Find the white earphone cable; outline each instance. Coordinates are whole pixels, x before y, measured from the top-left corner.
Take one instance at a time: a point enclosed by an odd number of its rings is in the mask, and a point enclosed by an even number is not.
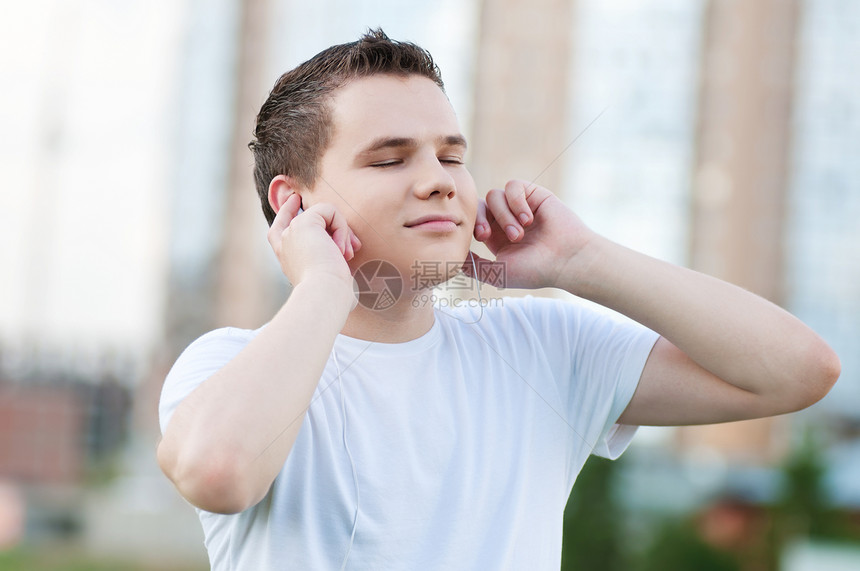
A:
[[[346,432],[347,430],[347,418],[344,395],[344,387],[336,351],[333,347],[332,355],[337,371],[337,378],[340,395],[342,418],[342,440],[350,465],[352,473],[355,492],[355,496],[356,502],[351,533],[348,546],[341,567],[341,571],[345,571],[347,563],[354,541],[356,531],[360,500],[359,487],[355,465],[348,445]],[[470,257],[473,269],[473,277],[477,284],[477,289],[480,312],[478,319],[471,323],[477,323],[483,315],[483,300],[481,294],[481,288],[473,253],[470,251]]]
[[[342,418],[342,438],[344,446],[351,468],[355,492],[355,502],[356,502],[351,533],[348,546],[341,567],[341,571],[344,571],[353,545],[356,532],[360,498],[359,493],[359,488],[355,466],[347,441],[347,418],[345,406],[343,383],[341,372],[335,349],[333,347],[332,354],[337,371],[337,378],[339,387],[340,395]]]
[[[480,312],[476,320],[468,322],[458,317],[452,313],[441,311],[441,313],[458,320],[467,325],[478,323],[482,319],[484,311],[484,305],[481,293],[481,283],[478,277],[474,256],[474,254],[470,251],[469,253],[473,270],[473,278],[476,284],[478,297],[478,303]]]

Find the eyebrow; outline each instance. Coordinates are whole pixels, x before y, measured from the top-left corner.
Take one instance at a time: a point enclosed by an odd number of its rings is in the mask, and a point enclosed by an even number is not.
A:
[[[357,157],[362,157],[384,149],[401,148],[416,148],[419,144],[417,139],[405,137],[381,137],[374,140],[368,145],[357,153]],[[459,134],[453,135],[441,136],[436,139],[436,143],[440,146],[457,146],[462,147],[465,151],[467,144],[465,137]]]

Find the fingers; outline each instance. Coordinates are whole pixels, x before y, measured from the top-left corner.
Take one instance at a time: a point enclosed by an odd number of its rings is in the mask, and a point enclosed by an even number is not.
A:
[[[325,203],[319,203],[309,208],[306,212],[312,215],[318,214],[327,231],[347,261],[351,260],[354,256],[356,251],[361,245],[359,240],[349,226],[346,217],[336,208],[333,205]]]
[[[510,241],[517,241],[524,233],[522,228],[507,204],[504,191],[497,189],[492,189],[487,193],[486,200],[488,209],[494,218],[496,222]]]
[[[321,203],[311,207],[308,212],[315,213],[319,213],[325,222],[325,228],[343,255],[346,261],[350,261],[361,246],[361,242],[358,237],[350,227],[346,218],[337,208],[330,204]]]
[[[486,205],[487,211],[484,216],[489,220],[494,219],[510,241],[518,241],[523,238],[526,228],[534,222],[534,213],[542,202],[552,194],[547,190],[535,184],[520,180],[511,180],[505,186],[505,190],[493,189],[488,192],[486,199]]]
[[[520,225],[524,227],[529,225],[533,220],[533,212],[526,197],[533,192],[537,187],[532,183],[528,183],[521,180],[511,180],[506,183],[505,190],[505,196],[511,211],[515,216]]]
[[[515,184],[519,181],[511,181],[506,185],[505,190],[493,189],[488,192],[486,199],[489,212],[510,241],[519,241],[524,235],[524,226],[530,223],[533,217],[525,197],[525,185]]]
[[[332,205],[325,203],[317,203],[302,214],[307,216],[301,219],[310,224],[315,224],[324,228],[347,261],[351,260],[354,256],[356,251],[362,246],[358,237],[349,226],[345,216]],[[285,231],[298,216],[301,205],[301,199],[299,195],[293,194],[285,201],[276,215],[268,234],[268,239],[276,254],[280,253]]]
[[[482,199],[478,201],[475,227],[473,232],[476,240],[483,241],[488,239],[491,233],[491,224],[487,214],[487,203]]]
[[[277,213],[267,234],[268,240],[270,244],[276,253],[279,251],[283,232],[289,225],[292,220],[296,217],[301,206],[301,197],[297,194],[292,194],[282,205]]]
[[[350,242],[352,246],[353,254],[359,250],[362,244],[357,235],[350,229]]]

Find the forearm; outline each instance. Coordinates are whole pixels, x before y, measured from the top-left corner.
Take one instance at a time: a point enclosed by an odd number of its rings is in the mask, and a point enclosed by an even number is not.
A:
[[[350,308],[341,284],[329,278],[305,281],[296,286],[288,300],[271,321],[235,358],[191,393],[177,408],[165,432],[158,451],[159,461],[163,469],[189,501],[207,510],[229,512],[239,511],[259,501],[266,492],[289,454],[336,337],[346,321]]]
[[[653,329],[675,345],[701,367],[727,382],[757,395],[776,394],[787,388],[798,393],[826,391],[835,379],[831,370],[839,365],[828,346],[812,331],[793,316],[768,301],[740,288],[709,276],[654,259],[595,236],[581,255],[585,258],[570,262],[561,278],[562,288],[615,310]]]

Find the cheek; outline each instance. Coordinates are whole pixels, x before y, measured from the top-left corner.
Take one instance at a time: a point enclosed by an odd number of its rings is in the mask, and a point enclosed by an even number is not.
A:
[[[471,241],[475,225],[478,207],[478,199],[476,190],[470,176],[469,181],[471,184],[467,186],[465,190],[461,192],[461,207],[463,215],[463,225],[465,237],[464,238],[467,242],[467,248]]]
[[[347,216],[347,221],[349,226],[365,246],[370,243],[377,237],[375,230],[375,225],[373,221],[359,215],[351,209]]]
[[[391,225],[397,215],[380,200],[376,205],[352,202],[345,209],[344,214],[350,227],[356,234],[364,246],[376,247],[383,245],[389,246],[392,241],[390,235],[392,231]]]
[[[471,227],[473,228],[477,213],[478,203],[478,198],[476,189],[474,184],[469,176],[469,184],[463,187],[464,189],[461,193],[463,208],[463,213]]]
[[[476,219],[477,213],[477,206],[478,202],[476,198],[470,202],[467,208],[468,219],[473,230]]]

